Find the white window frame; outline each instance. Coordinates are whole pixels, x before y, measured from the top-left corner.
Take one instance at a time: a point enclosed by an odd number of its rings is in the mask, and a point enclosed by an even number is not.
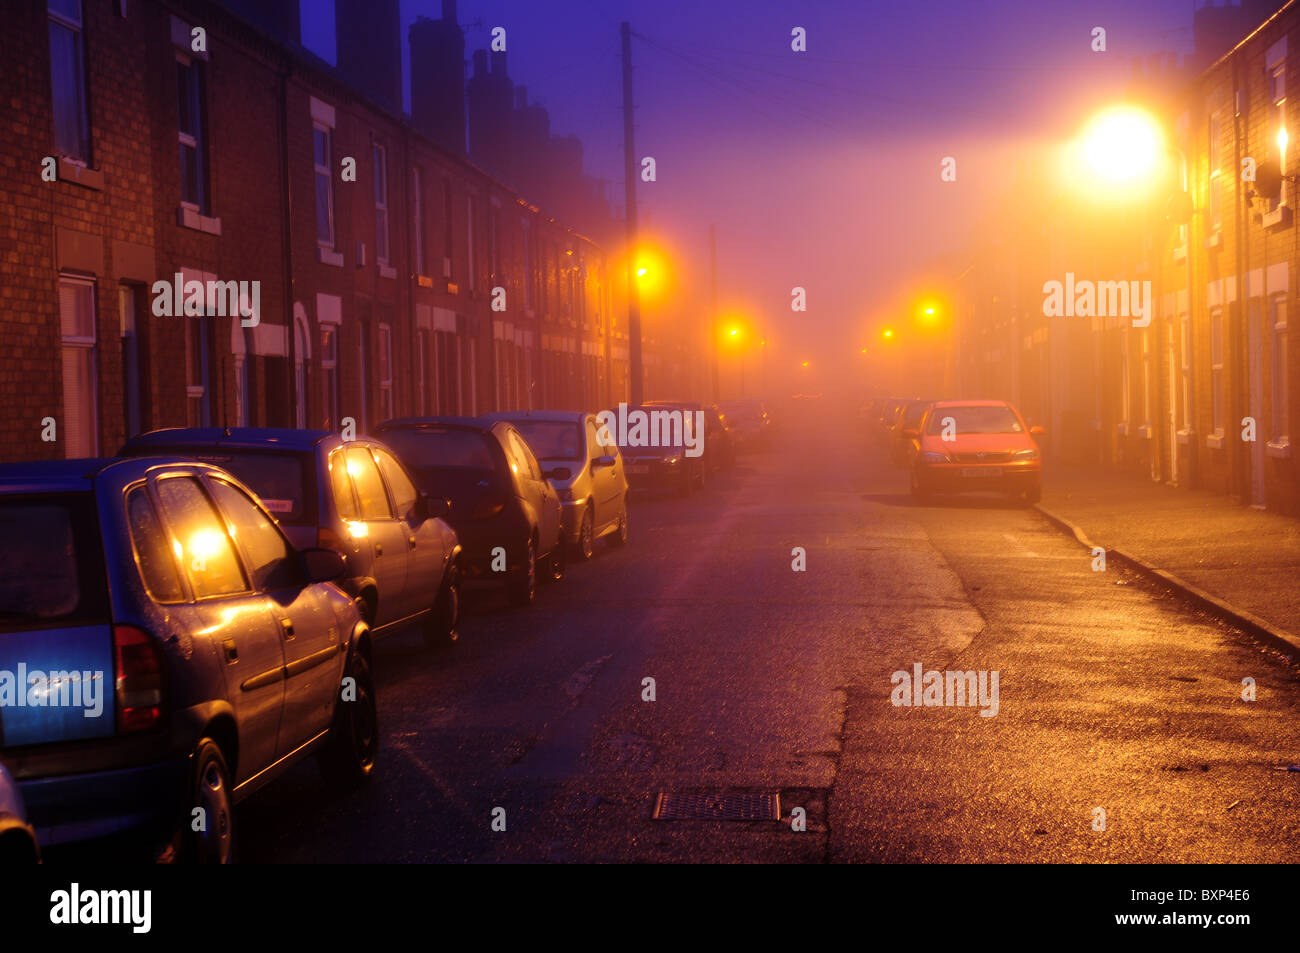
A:
[[[1289,398],[1288,350],[1289,346],[1287,301],[1285,295],[1277,295],[1269,299],[1270,350],[1272,358],[1270,378],[1272,406],[1270,417],[1271,443],[1279,447],[1289,445],[1290,416]]]
[[[372,145],[372,161],[374,168],[374,191],[376,222],[376,261],[378,265],[386,266],[390,264],[391,248],[390,233],[388,173],[387,152],[386,147],[375,141]]]
[[[86,56],[84,26],[85,15],[84,0],[79,0],[79,18],[75,21],[59,11],[51,9],[47,2],[47,47],[50,41],[49,30],[51,23],[74,33],[78,61],[77,70],[80,87],[79,103],[80,107],[80,130],[84,143],[84,155],[73,155],[61,152],[61,157],[70,162],[83,168],[88,168],[92,157],[92,148],[86,70]],[[53,109],[53,78],[51,74],[51,104]]]
[[[377,380],[379,395],[379,410],[382,420],[392,419],[395,415],[395,408],[393,394],[393,341],[392,326],[385,322],[379,322],[377,327],[378,333],[378,369]]]
[[[89,352],[89,378],[85,383],[89,394],[88,434],[88,456],[95,457],[99,452],[98,352],[97,345],[97,291],[95,279],[83,276],[60,274],[59,279],[60,286],[66,284],[89,288],[90,308],[89,319],[90,335],[69,335],[62,332],[62,314],[60,314],[61,351],[70,350]],[[70,452],[74,449],[65,439],[65,449]],[[66,391],[63,416],[66,421]]]
[[[317,208],[317,245],[328,250],[334,250],[337,244],[335,205],[333,185],[333,128],[327,124],[318,120],[313,122],[313,157],[314,185],[317,179],[323,178],[327,185],[326,195],[328,240],[321,238],[320,233],[319,210]],[[325,164],[321,165],[315,158],[315,135],[319,132],[325,135]],[[315,206],[315,196],[313,192],[313,203]]]

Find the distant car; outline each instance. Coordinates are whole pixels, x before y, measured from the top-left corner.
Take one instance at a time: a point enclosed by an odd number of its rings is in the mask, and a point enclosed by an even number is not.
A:
[[[919,428],[912,434],[918,446],[910,468],[910,487],[914,500],[925,504],[935,492],[990,491],[1003,493],[1013,500],[1035,503],[1041,499],[1041,452],[1034,438],[1044,432],[1042,427],[1029,427],[1014,407],[1004,401],[939,401],[930,405]]]
[[[652,428],[660,431],[653,442],[638,439],[630,432],[611,435],[622,442],[619,446],[629,487],[633,491],[653,491],[671,490],[685,496],[706,485],[707,468],[704,456],[706,445],[702,438],[696,435],[696,416],[676,408],[680,414],[681,432],[677,434],[670,426],[665,440],[662,424],[654,423],[662,418],[650,415],[674,413],[673,407],[661,404],[627,408],[628,419],[636,419],[633,414],[644,413]]]
[[[719,403],[718,408],[732,428],[737,441],[737,447],[744,450],[755,449],[765,446],[770,438],[771,418],[762,401],[755,397]]]
[[[319,753],[328,778],[348,786],[371,776],[377,756],[378,728],[370,661],[370,632],[353,601],[333,582],[345,573],[345,557],[330,549],[296,549],[247,487],[223,470],[189,460],[143,459],[76,460],[0,465],[0,668],[43,697],[41,705],[5,706],[0,758],[13,774],[42,847],[127,831],[160,851],[169,843],[182,859],[229,863],[234,849],[234,805],[311,753]]]
[[[566,561],[560,500],[547,475],[562,482],[572,477],[572,467],[557,467],[545,472],[518,429],[508,422],[464,417],[426,417],[389,420],[375,429],[375,436],[389,445],[414,476],[418,486],[432,497],[450,501],[447,519],[458,535],[464,554],[461,562],[468,576],[503,579],[512,602],[521,606],[534,602],[537,577],[554,582],[564,577]]]
[[[375,638],[417,622],[430,644],[455,639],[458,633],[460,544],[449,524],[440,518],[448,513],[448,501],[421,493],[394,454],[378,440],[362,437],[347,441],[329,431],[258,428],[178,428],[155,431],[130,439],[119,452],[127,457],[163,453],[200,460],[228,470],[256,492],[296,547],[331,547],[347,556],[349,571],[340,584],[357,602]]]
[[[715,404],[702,404],[694,402],[687,402],[654,400],[643,403],[646,409],[658,409],[679,410],[686,414],[702,413],[705,425],[702,459],[707,470],[721,470],[733,468],[737,459],[736,439],[726,417]]]
[[[629,519],[627,505],[628,486],[622,458],[616,443],[601,444],[602,437],[614,441],[613,434],[603,433],[595,415],[587,412],[553,411],[524,411],[487,414],[483,420],[506,420],[521,433],[542,466],[552,468],[550,480],[562,505],[562,524],[565,540],[580,560],[592,559],[596,539],[608,537],[612,545],[621,546],[627,541]],[[555,476],[555,466],[567,469],[571,474],[566,478]]]
[[[922,418],[932,401],[918,399],[912,399],[903,404],[898,412],[892,432],[890,447],[891,461],[897,466],[907,466],[915,449],[915,439],[910,434],[919,430]]]
[[[39,863],[40,852],[35,833],[28,821],[21,794],[7,769],[0,763],[0,869]]]

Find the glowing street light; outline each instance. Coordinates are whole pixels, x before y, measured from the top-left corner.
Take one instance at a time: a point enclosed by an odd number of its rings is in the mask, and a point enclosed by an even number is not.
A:
[[[1135,189],[1146,189],[1162,166],[1167,149],[1163,130],[1159,121],[1146,111],[1135,106],[1124,104],[1109,107],[1099,112],[1086,124],[1078,142],[1078,158],[1082,160],[1083,170],[1091,185],[1124,194]]]

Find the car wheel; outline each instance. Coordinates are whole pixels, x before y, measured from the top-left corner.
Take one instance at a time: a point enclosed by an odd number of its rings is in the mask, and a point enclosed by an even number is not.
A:
[[[536,589],[536,549],[535,542],[530,538],[528,542],[524,562],[521,566],[512,572],[511,577],[507,584],[510,601],[514,604],[521,606],[528,605],[534,602]]]
[[[438,598],[425,623],[424,632],[425,643],[432,647],[448,641],[456,641],[458,637],[459,609],[459,567],[453,561],[448,566]]]
[[[566,547],[562,536],[557,539],[553,548],[545,561],[545,572],[542,579],[548,583],[558,582],[563,579],[566,569]]]
[[[198,745],[191,759],[189,812],[182,818],[180,857],[184,862],[199,864],[231,864],[234,858],[233,812],[232,787],[228,768],[220,748],[211,738],[204,738]]]
[[[354,645],[351,649],[335,711],[335,718],[327,744],[322,753],[321,765],[330,783],[341,788],[353,787],[373,776],[379,741],[377,711],[369,664],[360,647]]]
[[[581,561],[590,560],[594,554],[594,519],[590,504],[587,505],[579,530],[578,542],[575,547],[575,553]]]
[[[616,532],[608,537],[609,545],[613,547],[622,547],[627,543],[629,530],[629,518],[627,509],[626,499],[624,502],[624,509],[620,517],[619,523]]]
[[[913,502],[918,505],[927,505],[932,502],[933,496],[932,492],[923,487],[916,473],[913,471],[910,482],[910,491]]]

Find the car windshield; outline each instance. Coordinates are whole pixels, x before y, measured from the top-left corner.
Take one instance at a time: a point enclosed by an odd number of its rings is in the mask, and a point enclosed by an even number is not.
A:
[[[1007,405],[979,405],[975,406],[942,406],[934,408],[928,420],[926,433],[930,435],[941,434],[947,420],[951,417],[956,435],[1024,433],[1024,428],[1014,412]]]
[[[195,459],[227,470],[257,494],[268,511],[282,523],[296,523],[308,521],[304,468],[305,457],[294,454],[234,450],[217,453],[196,452]]]
[[[416,429],[395,429],[385,431],[378,435],[381,440],[390,446],[401,460],[411,468],[438,469],[496,470],[496,465],[489,437],[481,432],[454,428],[423,427]]]
[[[9,498],[0,502],[0,583],[0,630],[14,630],[36,626],[102,623],[108,620],[107,584],[93,499],[88,493],[75,495]]]
[[[522,434],[538,460],[581,460],[584,456],[583,449],[582,430],[580,424],[564,421],[545,421],[529,419],[521,419],[510,421]]]

